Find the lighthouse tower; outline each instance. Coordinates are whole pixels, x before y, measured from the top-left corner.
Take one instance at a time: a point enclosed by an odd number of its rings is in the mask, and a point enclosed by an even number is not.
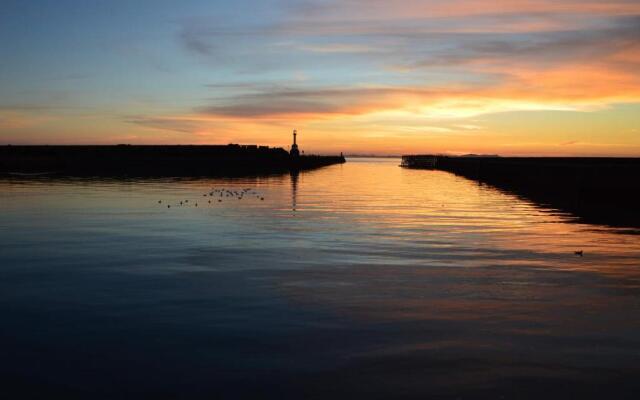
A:
[[[291,147],[290,154],[293,157],[299,157],[300,153],[296,141],[297,134],[297,130],[294,129],[293,134],[293,143]]]

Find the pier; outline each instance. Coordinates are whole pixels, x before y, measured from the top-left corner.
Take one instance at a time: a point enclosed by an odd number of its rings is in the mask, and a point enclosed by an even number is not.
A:
[[[0,175],[18,175],[41,174],[77,176],[201,176],[267,175],[312,169],[345,162],[344,156],[301,155],[292,157],[286,149],[263,146],[230,144],[228,145],[125,145],[103,146],[0,146]]]
[[[402,166],[407,168],[443,170],[524,197],[544,206],[556,209],[574,215],[579,221],[636,229],[640,228],[640,214],[637,209],[640,202],[640,190],[636,181],[640,175],[640,158],[507,157],[483,156],[406,155],[402,157]]]

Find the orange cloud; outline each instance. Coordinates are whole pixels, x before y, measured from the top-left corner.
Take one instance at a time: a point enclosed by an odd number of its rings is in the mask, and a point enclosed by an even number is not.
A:
[[[508,1],[492,0],[398,0],[391,2],[384,0],[337,0],[332,3],[323,7],[314,8],[314,12],[304,15],[310,18],[324,17],[333,19],[337,16],[343,17],[347,15],[349,19],[362,20],[374,18],[381,19],[405,19],[455,17],[463,17],[494,14],[533,14],[537,13],[552,14],[578,14],[604,16],[616,16],[640,13],[640,4],[633,0],[614,0],[605,2],[590,0],[514,0]],[[355,10],[359,13],[346,13]]]

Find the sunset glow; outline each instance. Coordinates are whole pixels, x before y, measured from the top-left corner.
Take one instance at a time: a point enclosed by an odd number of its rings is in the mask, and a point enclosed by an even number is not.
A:
[[[293,127],[299,129],[301,146],[306,152],[363,154],[440,153],[460,154],[640,156],[640,2],[634,0],[594,1],[581,0],[501,1],[475,0],[333,0],[311,1],[278,0],[202,1],[55,1],[21,2],[9,0],[0,12],[0,144],[80,144],[153,143],[202,144],[251,143],[287,147]]]

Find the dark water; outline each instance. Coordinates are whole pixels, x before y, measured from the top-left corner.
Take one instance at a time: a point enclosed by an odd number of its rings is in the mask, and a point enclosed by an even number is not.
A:
[[[640,236],[622,234],[609,228],[572,223],[568,217],[444,172],[400,169],[398,160],[363,159],[298,175],[234,180],[73,181],[0,180],[0,385],[7,398],[567,398],[636,398],[640,385]],[[224,198],[222,203],[202,195],[214,188],[251,188],[264,197]],[[178,204],[189,198],[189,206]]]

